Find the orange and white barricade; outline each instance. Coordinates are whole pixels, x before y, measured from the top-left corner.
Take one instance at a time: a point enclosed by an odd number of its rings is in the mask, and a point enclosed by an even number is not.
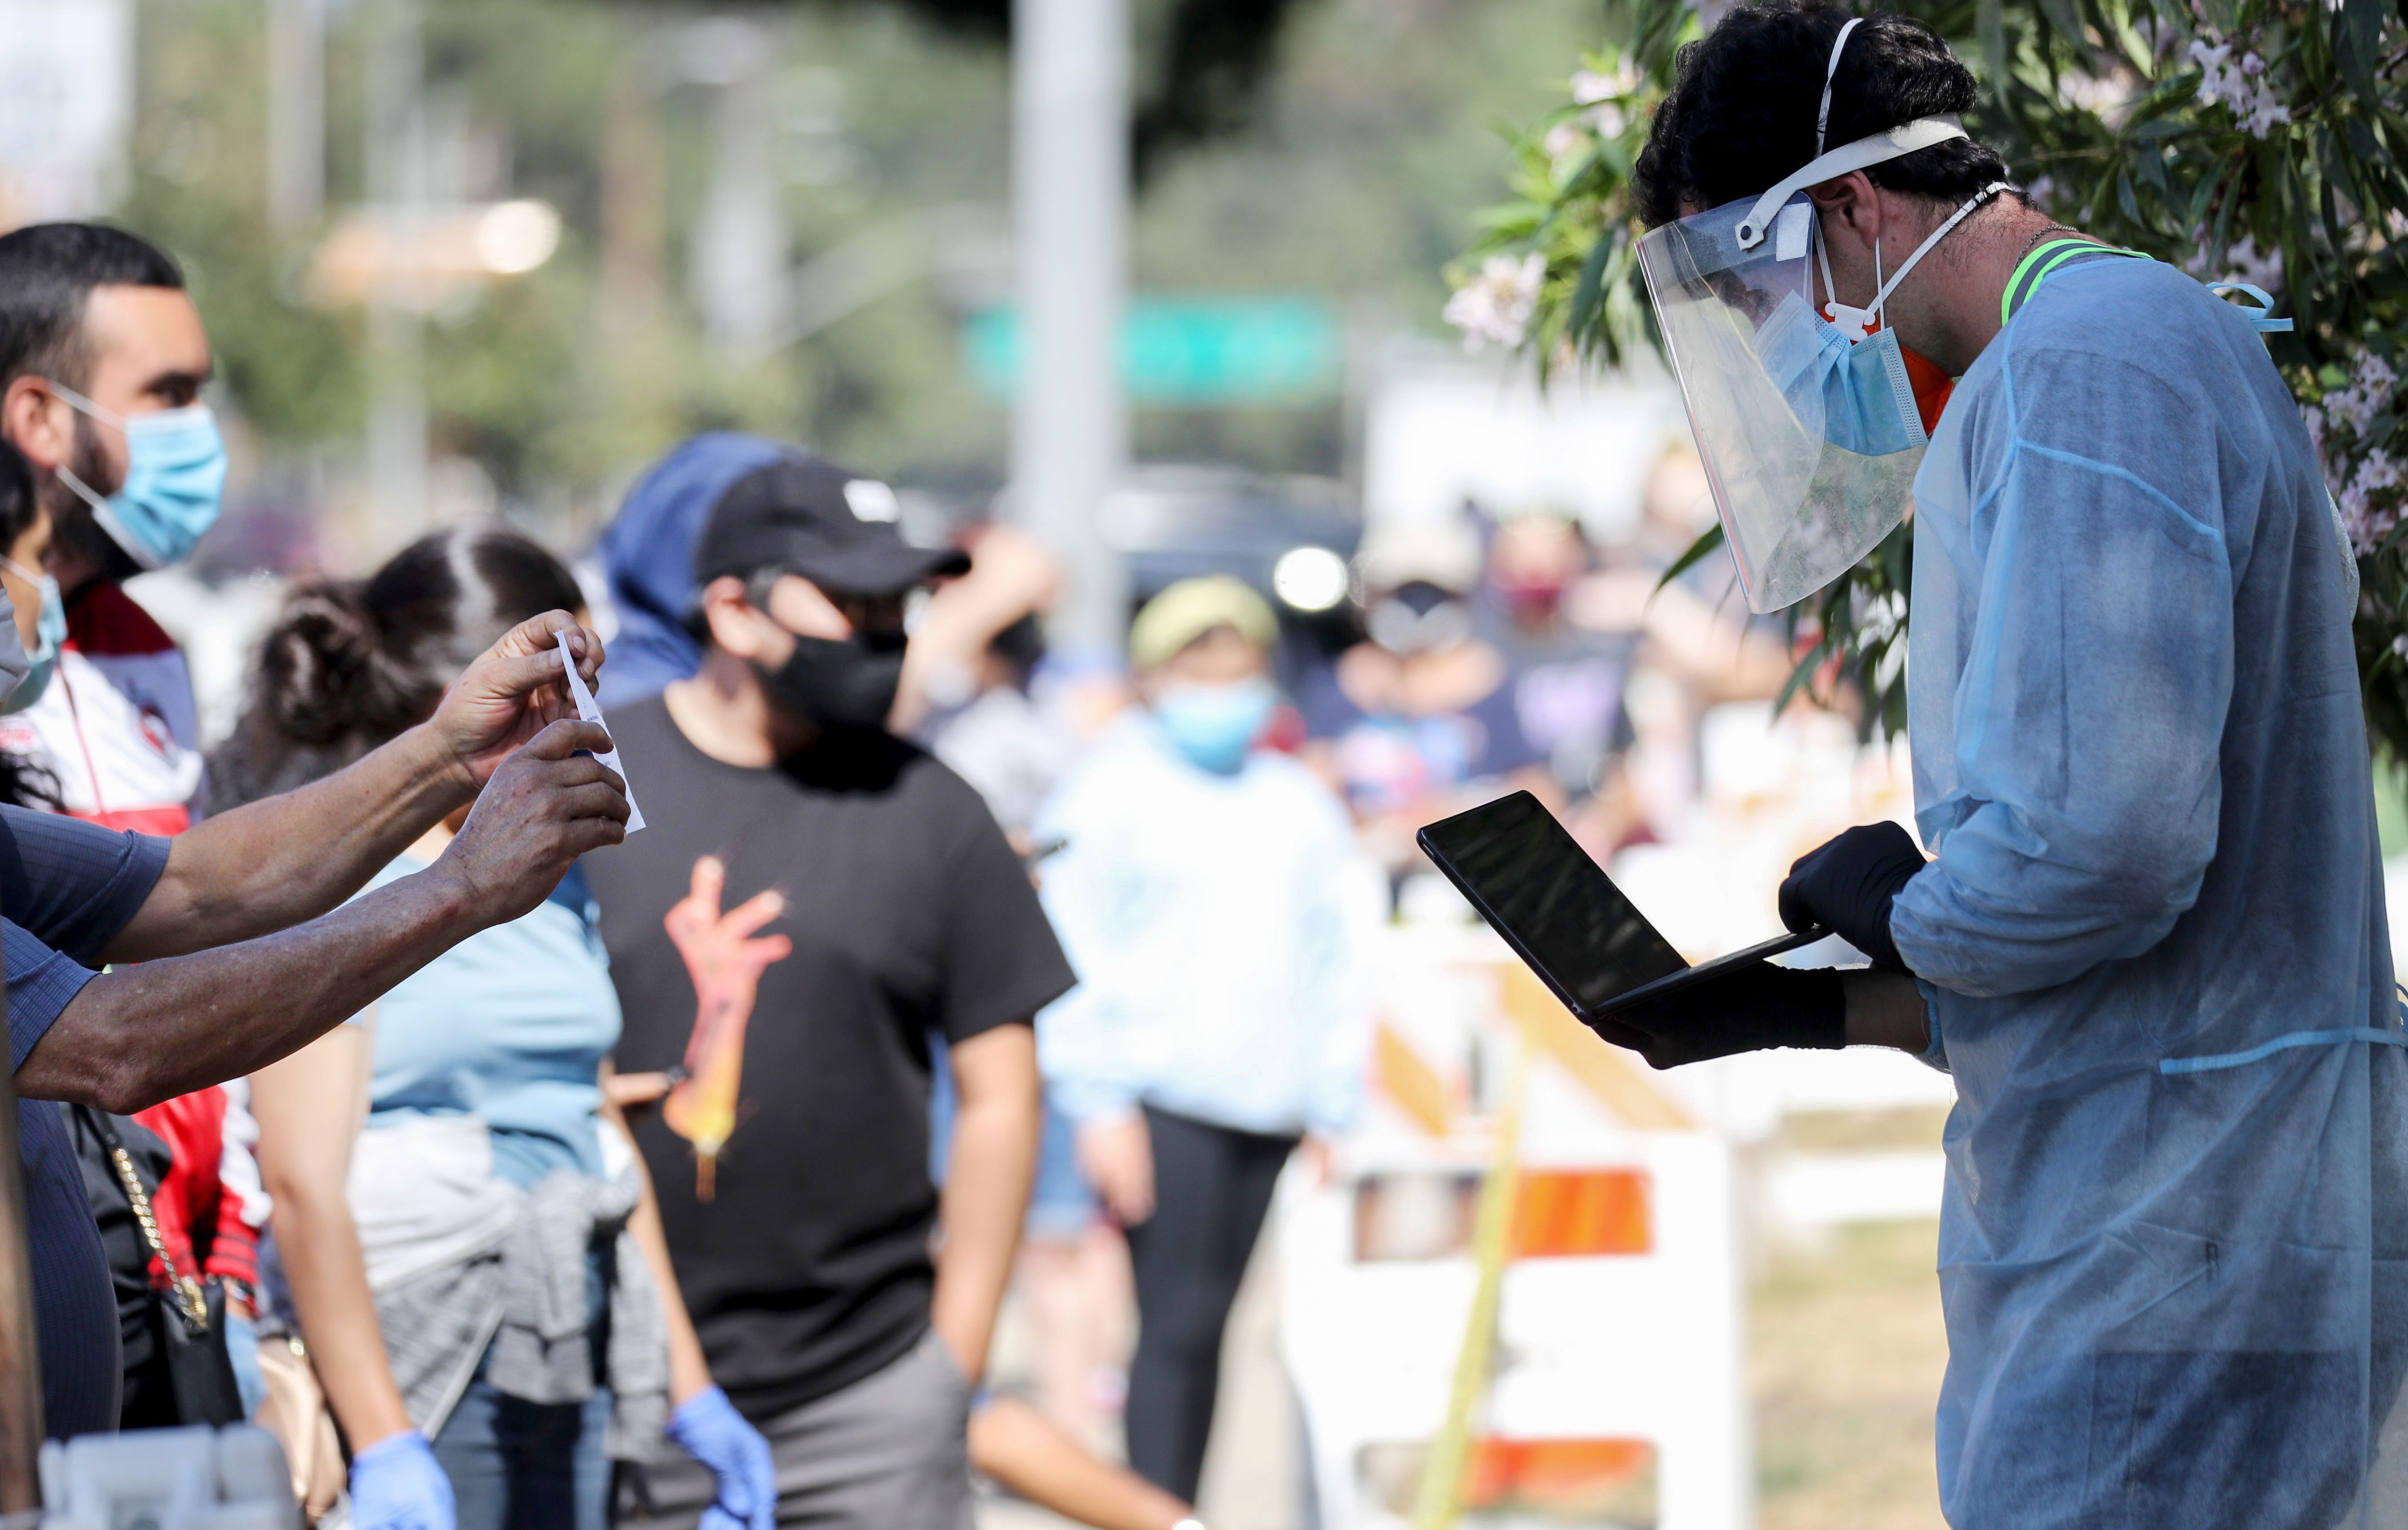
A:
[[[1753,1521],[1750,1417],[1743,1375],[1743,1299],[1729,1148],[1629,1059],[1592,1037],[1484,928],[1419,926],[1389,931],[1369,1120],[1340,1145],[1324,1182],[1293,1174],[1278,1204],[1283,1348],[1303,1410],[1322,1523],[1332,1530],[1544,1519],[1677,1530],[1738,1530]],[[1496,1213],[1480,1215],[1484,1182]]]

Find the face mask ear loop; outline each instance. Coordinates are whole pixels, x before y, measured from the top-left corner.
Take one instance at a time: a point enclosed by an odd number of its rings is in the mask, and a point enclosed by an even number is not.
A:
[[[1830,317],[1828,305],[1838,303],[1836,286],[1832,279],[1828,262],[1828,247],[1820,233],[1820,217],[1818,211],[1813,215],[1813,242],[1822,279],[1826,304],[1809,304],[1817,312],[1827,318]]]
[[[99,494],[63,463],[53,469],[54,475],[96,513],[108,513],[108,502],[106,497]]]
[[[1883,308],[1887,298],[1906,278],[1924,256],[1934,248],[1960,222],[1990,197],[2009,189],[2008,183],[2001,181],[1989,184],[1971,197],[1926,238],[1894,275],[1879,286],[1870,307],[1877,312]],[[1877,239],[1875,255],[1878,280],[1879,265],[1879,248]]]
[[[1828,264],[1828,256],[1818,236],[1817,250],[1825,287],[1829,295],[1828,302],[1818,310],[1824,318],[1842,328],[1852,344],[1868,336],[1878,325],[1882,291],[1880,241],[1876,238],[1874,250],[1877,293],[1871,306],[1860,309],[1838,299]],[[1819,236],[1819,218],[1815,229]]]
[[[43,384],[57,396],[69,404],[71,408],[122,433],[127,426],[123,417],[103,408],[75,390],[48,378],[41,378]]]
[[[1827,75],[1818,108],[1815,135],[1815,158],[1820,159],[1824,153],[1836,71],[1851,34],[1862,22],[1862,18],[1851,18],[1844,23],[1837,36],[1827,64]],[[1825,305],[1809,305],[1827,319],[1833,318],[1833,310],[1841,306],[1828,266],[1827,250],[1820,236],[1820,219],[1818,210],[1815,215],[1814,242],[1827,300]],[[1878,246],[1876,250],[1877,288],[1879,284]]]

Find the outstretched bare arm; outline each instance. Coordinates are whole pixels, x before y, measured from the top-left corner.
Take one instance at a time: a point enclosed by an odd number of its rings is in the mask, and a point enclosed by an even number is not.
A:
[[[554,723],[495,772],[461,831],[435,865],[294,929],[201,953],[158,960],[94,978],[69,1002],[15,1073],[20,1095],[94,1104],[121,1114],[254,1070],[297,1051],[473,932],[526,913],[548,894],[579,854],[624,839],[627,807],[621,779],[583,751],[609,749],[606,731],[573,720]]]
[[[434,716],[331,778],[207,819],[173,840],[166,866],[143,907],[103,951],[109,962],[142,961],[194,952],[283,929],[335,908],[436,822],[473,798],[502,760],[550,722],[573,713],[565,694],[556,633],[566,630],[588,677],[601,664],[602,643],[566,613],[553,610],[520,624],[472,664],[438,704]]]

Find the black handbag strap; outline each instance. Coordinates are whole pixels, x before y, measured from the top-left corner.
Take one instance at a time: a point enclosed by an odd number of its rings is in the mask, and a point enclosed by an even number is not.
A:
[[[206,1334],[210,1326],[208,1300],[198,1280],[179,1270],[160,1234],[148,1191],[134,1162],[108,1113],[79,1105],[77,1108],[101,1142],[120,1181],[135,1217],[153,1254],[160,1260],[180,1317],[196,1331]]]

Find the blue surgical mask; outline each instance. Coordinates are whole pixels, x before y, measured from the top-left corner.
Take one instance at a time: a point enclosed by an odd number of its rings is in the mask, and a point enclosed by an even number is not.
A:
[[[26,710],[40,699],[53,672],[68,632],[63,599],[55,576],[31,569],[1,555],[0,565],[38,587],[41,605],[36,622],[36,649],[30,656],[22,679],[0,701],[0,715]],[[14,633],[13,613],[7,618],[10,632]]]
[[[1886,455],[1926,444],[1926,436],[1896,331],[1885,327],[1853,344],[1837,325],[1811,310],[1800,293],[1786,293],[1756,336],[1757,353],[1766,372],[1801,421],[1830,444],[1861,455]]]
[[[1192,764],[1217,774],[1235,774],[1242,767],[1249,750],[1268,721],[1277,702],[1277,692],[1268,679],[1256,678],[1226,684],[1179,684],[1166,689],[1154,704],[1155,718],[1176,751]]]
[[[79,411],[120,431],[127,438],[128,468],[119,491],[105,499],[63,464],[57,470],[61,479],[91,507],[95,520],[125,551],[146,569],[156,569],[183,559],[218,518],[227,469],[226,448],[212,412],[205,404],[120,417],[69,389],[46,379],[47,386]]]

